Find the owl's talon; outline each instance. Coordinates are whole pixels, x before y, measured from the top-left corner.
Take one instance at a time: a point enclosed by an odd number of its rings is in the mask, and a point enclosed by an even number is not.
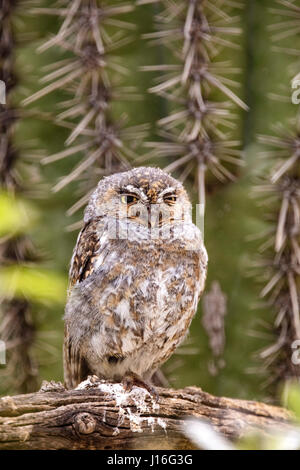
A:
[[[143,380],[137,374],[131,373],[126,375],[122,378],[122,383],[126,391],[130,392],[134,386],[146,389],[148,392],[157,403],[159,402],[159,395],[155,387],[148,383]]]

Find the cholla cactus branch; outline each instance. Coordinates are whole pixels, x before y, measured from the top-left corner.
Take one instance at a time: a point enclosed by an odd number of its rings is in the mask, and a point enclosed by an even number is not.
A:
[[[300,270],[300,124],[299,116],[286,126],[278,125],[274,128],[275,135],[259,136],[259,141],[270,148],[262,155],[272,161],[270,173],[256,190],[267,210],[267,221],[271,229],[270,233],[264,236],[261,248],[261,258],[257,263],[258,272],[263,273],[262,279],[264,286],[261,292],[261,297],[266,299],[268,304],[274,312],[274,330],[278,337],[276,342],[261,352],[261,358],[265,360],[265,367],[272,371],[272,381],[276,383],[290,378],[300,378],[299,366],[293,363],[292,358],[293,351],[292,346],[294,341],[300,339],[300,297],[299,292]],[[273,8],[272,12],[283,17],[280,21],[270,26],[273,41],[281,41],[300,32],[300,8],[296,3],[284,0],[277,0],[278,8]],[[281,47],[276,47],[277,52],[285,52],[294,55],[295,51]],[[294,75],[294,67],[290,67],[290,72]]]
[[[279,41],[284,42],[285,39],[288,39],[299,34],[300,32],[300,6],[297,2],[282,0],[277,0],[277,4],[282,8],[273,8],[269,10],[275,14],[281,16],[281,20],[269,26],[269,29],[272,33],[272,40],[277,45]],[[293,57],[298,57],[295,63],[291,62],[289,68],[293,82],[300,79],[299,65],[300,59],[300,54],[299,49],[295,48],[280,46],[275,45],[273,49],[278,52],[283,52]]]
[[[56,7],[47,9],[35,8],[34,12],[56,15],[63,20],[58,33],[39,48],[40,52],[54,46],[71,53],[71,57],[55,63],[41,81],[47,86],[25,99],[24,103],[28,104],[57,89],[63,89],[70,93],[71,99],[61,104],[64,109],[56,118],[56,123],[71,128],[71,132],[66,142],[67,149],[54,155],[47,157],[43,162],[48,163],[64,158],[71,158],[79,153],[85,154],[82,159],[69,174],[62,178],[54,187],[54,191],[58,191],[74,180],[84,180],[84,191],[88,193],[98,177],[129,168],[131,159],[136,158],[135,148],[146,134],[147,126],[126,127],[126,117],[122,116],[116,121],[113,116],[113,100],[138,99],[133,87],[122,87],[120,82],[127,69],[122,66],[115,55],[115,51],[132,40],[127,32],[134,28],[132,24],[119,19],[119,16],[132,11],[134,5],[123,3],[112,5],[107,1],[89,0],[78,0],[71,2],[65,0],[58,3]]]
[[[1,0],[0,5],[0,79],[5,82],[6,94],[6,104],[0,105],[0,184],[1,190],[21,194],[26,188],[26,182],[22,177],[25,171],[20,171],[20,167],[24,167],[24,157],[14,144],[14,137],[15,127],[20,115],[19,111],[12,103],[12,96],[17,82],[15,72],[15,51],[16,43],[13,25],[13,20],[18,8],[24,2],[8,0]],[[2,298],[0,300],[1,317],[0,332],[0,340],[5,341],[7,352],[7,366],[1,369],[1,377],[5,377],[5,385],[8,390],[12,386],[17,392],[28,392],[36,389],[37,367],[31,353],[31,348],[35,338],[35,327],[32,319],[30,303],[25,299],[16,297]],[[0,240],[0,265],[7,266],[22,263],[32,263],[38,260],[36,250],[29,238],[25,235],[17,235],[11,234]],[[36,179],[36,171],[32,171],[33,179]]]
[[[292,347],[290,342],[300,337],[299,295],[297,285],[299,281],[300,269],[300,183],[299,174],[300,154],[298,154],[299,136],[282,136],[282,137],[263,136],[259,139],[273,148],[273,156],[276,160],[275,168],[271,171],[270,182],[266,181],[262,186],[256,189],[264,196],[266,206],[270,207],[271,203],[272,210],[268,217],[274,224],[272,243],[267,245],[266,253],[267,257],[261,264],[265,271],[267,282],[261,293],[262,297],[268,296],[272,305],[280,307],[280,317],[282,321],[285,316],[288,321],[290,335],[287,346]]]
[[[3,302],[2,306],[3,316],[3,320],[0,326],[0,334],[1,340],[5,342],[8,358],[7,366],[1,373],[1,377],[5,379],[5,384],[8,389],[11,384],[12,376],[14,379],[14,388],[20,392],[27,393],[35,390],[37,386],[37,382],[38,368],[33,356],[30,352],[35,339],[36,333],[35,325],[33,323],[30,303],[23,299],[15,298],[14,299]]]
[[[199,203],[204,207],[205,199],[205,177],[208,169],[213,176],[222,181],[234,179],[234,175],[228,168],[228,163],[232,165],[241,164],[241,153],[239,149],[239,142],[230,142],[228,132],[235,128],[234,115],[231,109],[233,105],[248,110],[247,106],[231,89],[239,84],[226,76],[238,73],[239,69],[231,66],[230,62],[216,62],[215,58],[221,48],[228,47],[237,48],[237,44],[227,38],[240,34],[240,28],[235,26],[237,18],[230,16],[230,2],[223,1],[211,2],[206,0],[174,1],[161,0],[162,12],[157,15],[157,32],[145,35],[153,44],[162,44],[171,51],[174,63],[170,63],[156,66],[142,67],[146,71],[156,71],[160,73],[158,84],[148,90],[166,99],[176,110],[168,116],[161,119],[157,124],[164,127],[165,132],[160,132],[165,141],[147,144],[155,150],[152,154],[175,158],[174,162],[167,166],[167,171],[174,171],[183,168],[182,177],[186,178],[188,174],[194,172],[198,183]],[[214,91],[222,93],[229,102],[214,102],[211,97]],[[143,1],[139,4],[147,3]]]

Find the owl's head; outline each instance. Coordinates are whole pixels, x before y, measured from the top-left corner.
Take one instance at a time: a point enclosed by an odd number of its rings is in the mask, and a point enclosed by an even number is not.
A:
[[[126,172],[114,174],[101,180],[91,197],[85,212],[85,223],[93,217],[102,216],[106,216],[115,217],[122,220],[126,219],[149,228],[157,227],[161,227],[167,224],[171,224],[184,219],[185,221],[190,220],[190,202],[187,194],[182,184],[165,172],[158,168],[146,167],[138,167]]]

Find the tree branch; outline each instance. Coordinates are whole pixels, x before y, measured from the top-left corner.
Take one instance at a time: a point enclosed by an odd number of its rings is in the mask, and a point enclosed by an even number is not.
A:
[[[39,392],[30,394],[0,398],[0,449],[149,449],[192,449],[193,446],[184,435],[182,431],[185,419],[191,416],[207,420],[220,432],[229,438],[234,439],[243,435],[249,429],[263,428],[268,432],[275,429],[283,431],[289,429],[291,416],[284,409],[257,402],[215,397],[195,387],[187,387],[181,390],[158,388],[160,399],[158,404],[153,401],[147,392],[136,387],[130,392],[125,392],[121,384],[114,384],[89,378],[75,390],[66,390],[61,384],[45,383]]]

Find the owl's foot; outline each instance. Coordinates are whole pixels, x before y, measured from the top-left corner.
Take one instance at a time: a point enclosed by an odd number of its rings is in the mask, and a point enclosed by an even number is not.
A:
[[[148,383],[144,381],[141,377],[136,374],[132,372],[128,372],[122,379],[122,383],[126,391],[131,391],[134,386],[146,389],[155,401],[158,402],[159,400],[159,395],[155,387]]]

